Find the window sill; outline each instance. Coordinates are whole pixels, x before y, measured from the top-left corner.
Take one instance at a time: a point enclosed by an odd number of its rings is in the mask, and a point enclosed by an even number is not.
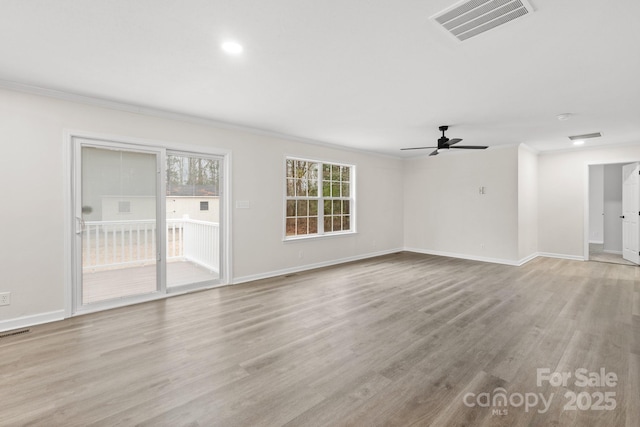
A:
[[[284,243],[292,242],[296,242],[320,239],[349,236],[357,234],[357,231],[349,231],[345,232],[342,232],[326,234],[318,235],[317,234],[311,235],[306,235],[285,237],[283,240]]]

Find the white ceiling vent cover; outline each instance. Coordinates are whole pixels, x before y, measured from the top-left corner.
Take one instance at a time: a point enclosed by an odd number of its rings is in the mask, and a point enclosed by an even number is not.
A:
[[[593,133],[580,135],[569,136],[569,139],[572,140],[582,140],[586,139],[602,137],[602,134],[599,132],[595,132],[597,133]]]
[[[502,25],[533,12],[533,7],[525,0],[468,0],[456,4],[430,18],[435,21],[447,31],[459,40],[463,41],[489,30]]]

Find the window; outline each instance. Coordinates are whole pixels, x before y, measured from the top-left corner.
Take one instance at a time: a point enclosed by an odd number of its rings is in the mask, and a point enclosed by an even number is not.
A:
[[[286,158],[286,217],[285,238],[293,238],[299,236],[314,236],[350,232],[354,231],[353,213],[354,209],[354,166],[291,158]]]
[[[200,201],[200,211],[208,211],[209,209],[209,202],[207,201]]]
[[[131,213],[131,208],[130,201],[119,201],[118,204],[118,212],[121,213]]]

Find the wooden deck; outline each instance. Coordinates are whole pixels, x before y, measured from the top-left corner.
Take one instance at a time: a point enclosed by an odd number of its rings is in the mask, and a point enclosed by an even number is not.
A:
[[[89,304],[101,301],[154,292],[156,288],[156,264],[144,266],[110,269],[92,272],[85,272],[83,276],[83,304]],[[186,261],[167,262],[167,287],[186,285],[214,280],[219,278],[218,274],[210,271],[194,263]]]

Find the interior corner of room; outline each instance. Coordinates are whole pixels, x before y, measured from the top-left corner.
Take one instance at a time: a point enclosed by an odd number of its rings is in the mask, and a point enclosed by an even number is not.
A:
[[[640,1],[561,0],[309,1],[157,0],[3,0],[0,7],[0,180],[2,187],[0,242],[0,425],[213,425],[236,426],[323,425],[640,425],[640,105]],[[619,379],[604,387],[551,383],[584,372]],[[547,414],[521,404],[544,394],[556,397]],[[500,402],[503,390],[522,403],[490,408],[481,400],[490,393]],[[558,400],[572,394],[578,409]],[[540,370],[551,372],[541,387]]]
[[[160,150],[178,153],[233,153],[233,163],[227,164],[229,200],[219,208],[197,198],[193,207],[180,207],[201,214],[205,204],[212,211],[228,214],[228,242],[221,257],[227,262],[225,275],[208,286],[245,282],[403,250],[518,266],[538,256],[583,260],[598,258],[588,244],[602,245],[602,254],[619,260],[622,249],[621,222],[622,166],[640,159],[640,145],[628,145],[568,152],[535,153],[522,145],[496,147],[478,156],[477,152],[438,157],[435,165],[430,157],[396,158],[297,141],[150,115],[144,115],[1,88],[7,135],[15,143],[7,147],[2,173],[8,179],[19,179],[21,186],[9,192],[13,204],[25,209],[3,212],[6,219],[17,226],[4,229],[5,239],[18,249],[5,253],[4,290],[11,293],[11,304],[0,308],[2,330],[71,316],[70,300],[80,297],[69,288],[74,272],[71,265],[65,225],[70,232],[80,226],[92,227],[91,217],[98,213],[78,205],[75,212],[66,209],[68,197],[62,189],[71,187],[73,161],[62,153],[72,154],[73,130],[61,141],[66,129],[103,129],[104,133],[77,132],[96,153],[96,135],[103,135],[119,148],[117,140],[133,142],[136,150],[156,144]],[[357,234],[282,243],[282,161],[291,151],[307,157],[357,164]],[[151,199],[143,195],[125,200],[104,198],[101,209],[132,219],[131,202],[145,207]],[[184,216],[176,207],[175,196],[165,202],[161,217]],[[41,173],[29,174],[19,163],[5,160],[28,157]],[[39,269],[31,268],[34,257],[39,260]],[[48,207],[45,216],[42,206],[43,199]],[[42,194],[44,199],[31,197],[36,193]],[[210,141],[218,141],[212,152]],[[171,275],[170,269],[156,272]]]

